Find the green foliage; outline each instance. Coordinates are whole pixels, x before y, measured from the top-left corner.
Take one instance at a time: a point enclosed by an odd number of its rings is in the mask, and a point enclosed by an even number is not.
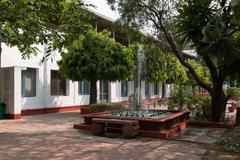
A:
[[[239,69],[240,56],[239,58],[240,50],[240,37],[236,36],[239,31],[240,24],[235,23],[234,19],[239,16],[238,15],[240,11],[237,1],[232,1],[232,5],[236,6],[232,9],[231,7],[226,4],[220,4],[220,2],[216,3],[216,5],[213,5],[214,1],[190,0],[185,3],[179,8],[178,25],[178,32],[184,36],[183,40],[190,41],[196,49],[198,54],[202,59],[208,57],[215,67],[225,74],[225,76],[234,74],[239,73]],[[210,63],[206,61],[206,65],[207,63],[210,68]]]
[[[172,84],[172,83],[177,84],[197,85],[193,78],[189,72],[179,61],[172,53],[165,52],[163,51],[157,46],[153,44],[147,44],[149,45],[144,45],[144,51],[146,59],[146,77],[148,81],[153,82],[160,82]],[[198,63],[197,64],[195,60],[187,59],[188,63],[194,68],[197,74],[202,81],[207,84],[211,84],[211,78],[210,73],[208,68]]]
[[[120,103],[112,103],[108,102],[110,103],[97,103],[90,105],[89,109],[94,112],[100,112],[111,111],[115,111],[124,110],[125,109],[124,105],[123,105]]]
[[[231,0],[231,4],[232,10],[234,14],[233,15],[233,22],[237,24],[238,25],[240,25],[240,11],[239,13],[240,7],[240,1],[238,0]]]
[[[228,96],[229,94],[230,99],[235,100],[239,100],[240,98],[240,88],[234,87],[230,87],[228,88],[227,88],[226,92]]]
[[[181,110],[185,108],[191,107],[191,105],[193,102],[192,90],[188,87],[190,86],[178,85],[174,85],[174,86],[171,91],[170,94],[170,98],[168,99],[168,103],[169,109],[172,109],[177,108],[179,110]]]
[[[222,87],[224,81],[228,77],[235,77],[240,74],[240,69],[239,71],[240,63],[240,37],[238,36],[240,29],[240,25],[236,20],[239,16],[240,9],[237,1],[226,1],[204,0],[187,0],[178,8],[179,16],[177,17],[178,25],[177,23],[178,32],[182,37],[182,41],[186,41],[192,43],[192,47],[194,47],[199,57],[209,69],[212,83],[202,85],[202,83],[199,83],[207,89],[211,94],[213,100],[212,107],[215,112],[211,113],[213,114],[212,120],[216,121],[220,121],[223,114],[224,116],[227,99],[228,96],[223,92]],[[214,93],[218,93],[217,95]]]
[[[209,119],[211,116],[211,97],[209,96],[205,96],[203,97],[198,99],[198,104],[201,109],[201,113],[200,111],[196,116],[196,118],[205,119]]]
[[[73,44],[67,47],[68,53],[62,54],[62,59],[58,63],[60,71],[64,77],[74,80],[85,80],[90,81],[103,80],[112,81],[129,79],[133,78],[133,72],[135,68],[132,49],[131,47],[127,48],[123,46],[117,42],[113,39],[109,37],[110,33],[105,31],[98,33],[94,30],[90,30],[85,36],[75,40]]]
[[[211,98],[210,96],[198,97],[193,95],[193,89],[188,86],[180,85],[175,85],[174,88],[172,88],[171,92],[170,97],[168,100],[168,105],[169,109],[176,109],[181,110],[185,108],[189,109],[194,115],[196,119],[206,119],[208,120],[211,116]]]
[[[196,72],[201,81],[202,81],[207,84],[211,85],[212,83],[211,77],[209,69],[205,66],[201,64],[195,62],[197,61],[193,60],[190,60],[189,58],[188,62],[194,69]],[[195,80],[193,78],[189,71],[187,69],[188,78],[188,82],[187,80],[186,84],[191,85],[192,85],[196,86],[197,84]]]
[[[234,141],[232,138],[228,137],[224,138],[222,138],[218,141],[219,143],[219,144],[223,145],[224,149],[225,150],[229,152],[240,153],[240,144],[235,142]]]
[[[214,121],[220,121],[221,117],[225,103],[219,105],[219,101],[225,102],[227,96],[223,93],[222,86],[225,79],[230,76],[240,74],[240,38],[239,34],[240,30],[240,5],[239,0],[223,0],[219,1],[213,0],[147,0],[143,1],[127,0],[108,0],[109,4],[120,13],[121,22],[130,26],[138,30],[144,29],[147,25],[151,31],[152,30],[158,39],[163,42],[167,41],[168,45],[179,60],[189,71],[196,82],[202,87],[208,91],[214,100],[212,106],[215,110],[212,119]],[[194,67],[187,63],[182,54],[183,45],[195,49],[202,65],[207,67],[211,77],[205,82],[198,75]],[[212,93],[218,92],[220,93],[216,95]],[[209,80],[212,82],[205,83]],[[177,31],[176,35],[173,31]]]
[[[148,81],[153,82],[157,82],[170,83],[168,84],[175,83],[179,83],[184,84],[188,79],[187,75],[186,70],[172,53],[168,53],[164,52],[158,47],[156,45],[152,44],[153,45],[145,45],[144,47],[144,51],[146,59],[146,76]]]
[[[32,54],[37,54],[36,44],[48,44],[48,50],[49,54],[52,50],[58,49],[61,51],[65,44],[71,43],[73,37],[79,36],[79,34],[90,27],[90,16],[87,12],[83,10],[83,7],[86,6],[81,0],[75,0],[71,1],[65,0],[50,0],[46,1],[20,0],[15,1],[5,0],[0,0],[0,43],[4,43],[9,46],[12,47],[16,46],[23,54],[23,58],[28,57]]]

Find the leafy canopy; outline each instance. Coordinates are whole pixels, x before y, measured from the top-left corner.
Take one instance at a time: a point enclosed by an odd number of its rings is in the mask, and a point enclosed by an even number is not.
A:
[[[178,11],[179,12],[178,21],[178,31],[183,37],[182,39],[192,43],[192,45],[196,50],[199,56],[204,59],[206,64],[212,69],[212,74],[217,74],[218,74],[224,78],[228,76],[240,73],[238,68],[240,63],[240,39],[239,35],[240,31],[240,22],[239,24],[240,16],[240,5],[239,0],[234,0],[227,2],[222,1],[221,3],[213,0],[209,1],[210,0],[189,0],[184,3],[180,7]],[[216,72],[214,73],[214,69]]]
[[[126,25],[128,25],[138,30],[146,30],[146,28],[161,41],[167,42],[171,49],[173,54],[176,56],[183,66],[187,68],[191,74],[193,79],[202,87],[209,91],[212,95],[213,91],[212,84],[223,82],[226,77],[232,75],[239,73],[240,47],[239,43],[240,25],[239,21],[240,17],[240,4],[239,0],[232,0],[228,1],[224,0],[141,0],[137,1],[131,0],[108,0],[108,2],[112,8],[117,10],[120,14],[120,22]],[[199,58],[202,64],[208,68],[210,75],[209,79],[213,83],[205,83],[199,76],[194,67],[184,59],[184,55],[182,53],[183,45],[196,49]]]
[[[218,122],[220,121],[222,116],[225,111],[226,104],[229,97],[223,92],[223,82],[229,77],[237,77],[240,72],[240,39],[239,35],[240,29],[240,0],[137,0],[108,0],[109,4],[120,13],[121,22],[139,30],[148,28],[152,34],[160,40],[166,41],[175,56],[176,56],[183,66],[187,68],[198,85],[207,90],[211,96],[212,106],[212,120]],[[195,69],[184,57],[182,53],[183,46],[182,42],[195,49],[200,60],[209,70],[211,83],[207,83],[202,80]]]
[[[188,79],[186,70],[172,53],[168,53],[161,50],[162,49],[153,44],[149,44],[144,46],[144,51],[146,59],[146,77],[148,81],[153,82],[161,82],[170,84],[173,83],[179,83],[183,84],[187,82]]]
[[[113,81],[120,80],[129,79],[133,78],[133,74],[135,67],[133,57],[133,51],[131,47],[129,48],[123,46],[110,37],[110,33],[106,31],[103,31],[99,33],[94,30],[91,30],[84,36],[78,39],[76,39],[72,45],[68,47],[68,53],[62,54],[62,60],[59,61],[58,64],[60,68],[60,72],[67,78],[75,80],[84,80],[91,81],[104,80]]]
[[[200,64],[202,63],[197,63],[196,60],[190,59],[188,60],[187,60],[189,64],[193,67],[201,81],[203,81],[205,84],[212,85],[212,81],[209,69],[204,65]],[[188,82],[187,80],[186,84],[193,85],[197,85],[196,81],[193,78],[191,74],[188,70],[186,70],[188,77]]]
[[[28,57],[32,54],[37,54],[37,49],[35,44],[48,44],[48,52],[57,49],[61,50],[65,45],[71,43],[72,39],[90,27],[90,22],[91,16],[82,8],[86,6],[81,0],[74,0],[70,1],[66,0],[44,0],[40,1],[32,0],[18,0],[14,1],[6,0],[0,0],[0,42],[5,44],[11,47],[16,46],[23,53],[23,57]]]
[[[154,44],[149,44],[144,46],[144,50],[146,61],[146,77],[148,81],[153,82],[161,82],[171,84],[193,85],[197,85],[193,78],[191,74],[189,72],[179,61],[173,53],[168,52],[164,51],[159,47]],[[201,63],[196,63],[196,61],[192,59],[187,59],[188,63],[191,64],[202,81],[207,84],[211,83],[211,80],[210,73],[207,67],[200,64]]]

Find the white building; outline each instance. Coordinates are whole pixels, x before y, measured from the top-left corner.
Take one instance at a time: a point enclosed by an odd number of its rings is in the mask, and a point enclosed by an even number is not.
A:
[[[8,106],[6,111],[9,118],[14,119],[18,119],[25,115],[29,115],[54,112],[59,112],[73,110],[79,110],[81,106],[88,105],[89,103],[89,87],[87,82],[75,82],[74,81],[61,79],[58,72],[58,66],[56,62],[61,58],[59,53],[53,53],[54,59],[42,62],[45,52],[45,46],[39,46],[39,52],[37,56],[33,56],[29,59],[24,60],[17,48],[10,48],[3,44],[3,52],[1,56],[1,70],[0,101],[5,103]],[[128,100],[128,95],[134,93],[134,82],[98,82],[98,101],[104,101],[119,102]],[[165,95],[169,96],[169,85],[165,85],[164,89],[162,89],[162,85],[158,84],[149,84],[148,90],[145,89],[145,82],[142,82],[142,94],[144,98],[147,93],[149,98],[150,97],[162,96],[162,90],[166,91]],[[111,28],[113,23],[110,19],[98,14],[96,20],[96,28]],[[114,37],[117,39],[117,34],[113,33]]]

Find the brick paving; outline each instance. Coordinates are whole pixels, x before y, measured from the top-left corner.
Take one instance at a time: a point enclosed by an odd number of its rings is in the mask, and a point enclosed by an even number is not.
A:
[[[209,147],[216,142],[216,138],[223,134],[225,130],[215,130],[207,129],[191,128],[173,138],[172,140],[167,140],[138,137],[135,139],[125,139],[118,135],[110,134],[104,137],[100,137],[92,136],[89,132],[76,130],[72,128],[73,124],[81,122],[83,120],[78,112],[67,112],[65,113],[49,114],[25,117],[21,120],[14,121],[12,120],[0,120],[0,160],[79,160],[93,160],[97,159],[102,160],[141,160],[145,159],[149,160],[153,159],[160,160],[179,160],[222,159],[227,160],[240,159],[239,155],[217,150],[215,147]]]

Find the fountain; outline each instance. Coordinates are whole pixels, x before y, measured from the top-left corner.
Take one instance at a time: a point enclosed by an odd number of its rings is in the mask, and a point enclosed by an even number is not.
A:
[[[112,121],[115,123],[121,121],[133,121],[138,123],[138,135],[147,137],[158,138],[166,138],[172,136],[177,132],[187,127],[187,123],[189,119],[190,112],[188,110],[180,111],[158,110],[149,110],[143,109],[143,106],[141,92],[142,91],[141,84],[143,73],[142,68],[144,60],[144,55],[143,50],[140,45],[138,45],[137,62],[137,67],[136,86],[133,94],[129,96],[129,109],[127,110],[115,112],[107,113],[99,113],[84,115],[84,123],[76,125],[74,125],[74,128],[79,129],[85,129],[90,130],[91,128],[94,133],[93,128],[94,127],[90,128],[92,124],[94,119],[98,119],[100,118],[102,122],[107,123],[103,125],[105,125]],[[102,130],[106,130],[109,132],[120,132],[118,133],[124,132],[120,129],[125,125],[114,124],[114,125],[110,124],[107,128],[103,127]],[[96,127],[99,129],[100,126]]]

